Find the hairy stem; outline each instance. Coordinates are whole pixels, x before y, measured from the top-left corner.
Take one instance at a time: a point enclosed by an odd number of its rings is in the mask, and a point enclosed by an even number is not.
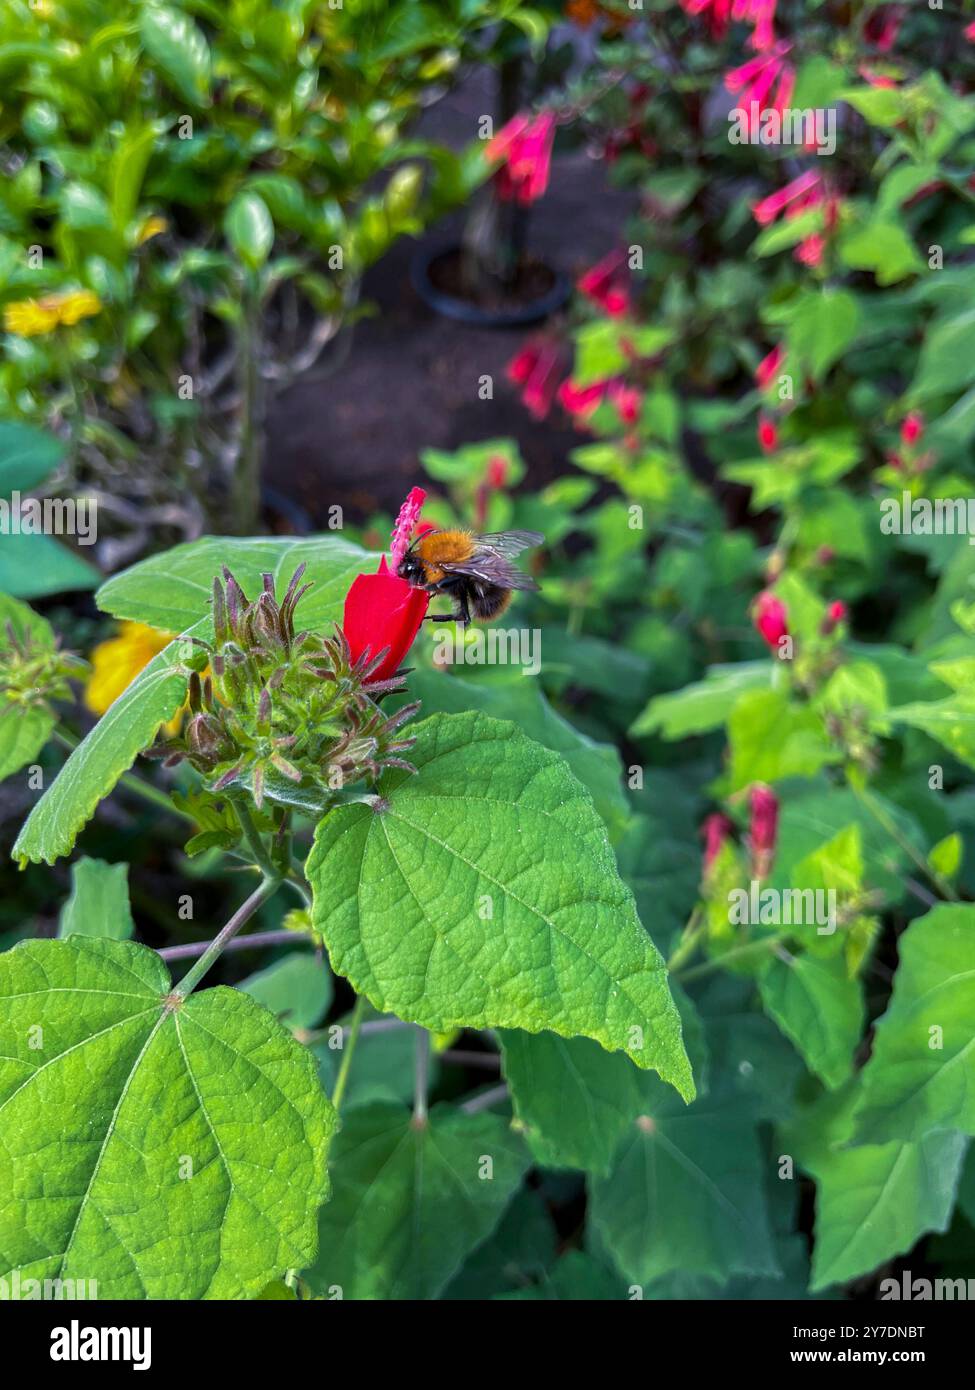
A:
[[[245,901],[204,951],[200,957],[175,988],[174,993],[184,998],[192,991],[240,930],[255,913],[277,890],[281,882],[280,877],[267,877]]]
[[[230,951],[264,947],[299,942],[306,939],[298,932],[284,929],[253,933],[245,936],[238,936],[226,943],[224,950]],[[162,948],[156,953],[164,960],[192,959],[205,953],[211,943],[207,941],[199,941]]]
[[[427,1124],[428,1105],[428,1088],[430,1045],[430,1035],[427,1030],[417,1025],[415,1035],[414,1100],[413,1115],[413,1124],[417,1129]]]

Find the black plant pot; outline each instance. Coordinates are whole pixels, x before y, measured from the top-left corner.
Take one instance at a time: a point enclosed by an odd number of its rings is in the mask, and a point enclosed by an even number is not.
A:
[[[442,316],[473,326],[500,329],[529,326],[542,321],[563,307],[571,295],[572,287],[568,277],[548,267],[552,282],[543,293],[524,302],[495,307],[482,306],[438,287],[432,275],[438,264],[459,257],[462,249],[456,245],[430,247],[421,246],[414,255],[411,265],[411,281],[418,295],[429,307]]]

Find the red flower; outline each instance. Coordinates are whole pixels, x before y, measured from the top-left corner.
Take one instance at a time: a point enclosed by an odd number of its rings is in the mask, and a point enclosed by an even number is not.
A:
[[[791,216],[817,204],[821,199],[822,176],[817,170],[809,170],[787,183],[784,187],[753,205],[752,212],[757,222],[762,226],[770,224],[788,207]]]
[[[523,388],[521,393],[523,404],[536,419],[545,419],[555,398],[562,367],[562,355],[556,346],[544,340],[539,340],[526,345],[509,363],[507,373],[510,380]]]
[[[424,590],[414,587],[394,572],[409,544],[411,534],[418,521],[425,494],[422,489],[414,488],[401,509],[392,533],[391,552],[394,568],[388,567],[385,555],[381,559],[377,574],[359,574],[352,583],[345,600],[342,628],[354,661],[364,658],[367,664],[382,655],[382,660],[370,676],[370,682],[389,680],[399,668],[413,643],[427,610],[430,595]]]
[[[781,639],[789,635],[787,610],[785,604],[767,589],[759,594],[755,602],[753,613],[754,626],[772,650],[777,650]]]
[[[761,53],[775,44],[774,23],[777,0],[734,0],[733,15],[734,19],[743,19],[755,26],[749,43],[751,47]]]
[[[553,112],[544,111],[535,117],[519,114],[509,121],[487,145],[486,158],[491,162],[504,161],[496,174],[497,195],[504,201],[516,201],[526,206],[540,198],[547,188],[556,123]]]
[[[848,611],[845,602],[841,600],[834,600],[829,606],[821,627],[822,635],[830,635],[840,623],[846,620]]]
[[[975,42],[975,22],[971,22],[963,31],[963,35],[966,40],[970,42]]]
[[[679,0],[684,11],[692,16],[707,12],[710,36],[719,41],[727,30],[731,14],[732,0]]]
[[[611,253],[591,267],[578,281],[577,287],[581,293],[598,305],[611,317],[624,316],[630,309],[629,280],[625,255],[621,250]]]
[[[756,381],[761,390],[767,390],[778,373],[783,364],[785,354],[782,345],[777,345],[761,361],[755,371]]]
[[[752,871],[755,878],[767,878],[773,865],[776,845],[779,804],[775,793],[767,786],[760,784],[752,788],[750,794],[751,819],[749,832],[752,855]]]
[[[642,395],[638,388],[626,385],[621,381],[610,382],[608,394],[616,409],[622,424],[634,424],[638,421],[642,405]]]
[[[738,109],[744,116],[744,133],[750,139],[753,133],[753,122],[757,122],[765,110],[774,110],[780,113],[787,107],[795,85],[795,70],[792,64],[785,61],[785,55],[791,50],[791,43],[781,42],[738,67],[725,74],[724,86],[732,94],[740,94]]]
[[[730,836],[733,829],[732,823],[728,817],[721,813],[714,813],[707,816],[703,824],[702,831],[705,843],[703,871],[706,878],[723,845]]]
[[[886,5],[872,12],[867,19],[864,30],[864,35],[868,43],[873,44],[880,52],[887,52],[894,46],[904,15],[904,7],[900,5]]]
[[[905,447],[911,447],[920,441],[923,435],[925,423],[923,415],[920,411],[912,411],[906,416],[901,425],[900,436],[902,443]]]
[[[764,453],[771,453],[778,447],[778,430],[775,421],[763,415],[759,420],[758,431],[758,441]]]

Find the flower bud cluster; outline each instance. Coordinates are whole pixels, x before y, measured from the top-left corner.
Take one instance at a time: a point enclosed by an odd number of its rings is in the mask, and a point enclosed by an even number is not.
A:
[[[414,768],[400,756],[415,740],[399,737],[400,728],[420,707],[414,702],[386,719],[378,705],[384,695],[404,688],[404,672],[385,679],[374,678],[388,652],[364,653],[355,659],[340,627],[328,638],[295,629],[295,609],[311,585],[300,585],[304,569],[301,565],[278,603],[272,574],[263,574],[263,591],[251,601],[227,568],[213,585],[213,643],[201,643],[208,655],[208,670],[191,676],[188,695],[189,713],[179,737],[165,742],[154,751],[171,763],[185,759],[204,776],[210,791],[247,790],[259,808],[265,800],[311,812],[323,810],[345,786],[361,780],[374,781],[385,767]]]

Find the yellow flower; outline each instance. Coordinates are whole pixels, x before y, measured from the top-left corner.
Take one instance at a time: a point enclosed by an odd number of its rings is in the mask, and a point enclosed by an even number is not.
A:
[[[103,309],[98,295],[89,290],[75,290],[56,293],[39,298],[13,302],[4,308],[4,328],[9,332],[24,337],[33,337],[50,333],[60,325],[72,326],[83,318],[95,316]]]
[[[136,245],[140,246],[152,238],[166,232],[169,224],[163,216],[150,216],[145,219],[139,229],[136,238]]]
[[[137,622],[125,621],[120,624],[119,635],[97,645],[91,654],[92,673],[87,684],[84,697],[87,708],[97,715],[102,715],[127,688],[148,663],[173,640],[172,635]],[[181,710],[165,727],[167,733],[178,733],[183,715]]]

